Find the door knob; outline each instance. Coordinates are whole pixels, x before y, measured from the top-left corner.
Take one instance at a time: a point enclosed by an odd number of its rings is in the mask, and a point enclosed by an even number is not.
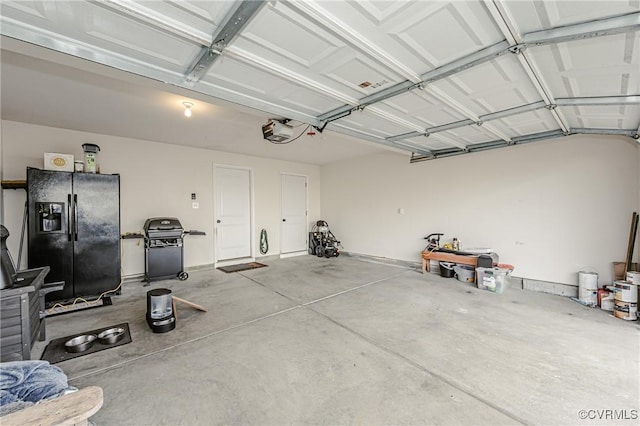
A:
[[[221,223],[221,220],[218,220],[215,222],[220,223]]]
[[[286,219],[282,219],[283,222],[286,222]]]

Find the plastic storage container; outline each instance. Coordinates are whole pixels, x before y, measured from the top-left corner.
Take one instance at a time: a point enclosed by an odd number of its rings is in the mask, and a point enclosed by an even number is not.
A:
[[[476,268],[477,286],[479,289],[486,290],[498,293],[502,293],[510,283],[510,275],[511,271],[510,269],[496,268],[485,268],[480,267]]]
[[[472,266],[462,265],[454,265],[454,269],[456,277],[459,281],[469,283],[475,283],[475,270]]]
[[[87,173],[95,173],[99,172],[99,168],[97,156],[100,151],[99,145],[88,143],[84,143],[82,147],[84,151],[84,160],[83,171]]]

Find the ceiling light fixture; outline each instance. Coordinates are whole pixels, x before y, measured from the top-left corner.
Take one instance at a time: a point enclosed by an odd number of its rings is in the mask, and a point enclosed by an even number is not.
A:
[[[191,108],[195,105],[193,103],[187,102],[183,102],[183,104],[185,107],[184,115],[187,117],[191,117],[192,116],[192,112]]]

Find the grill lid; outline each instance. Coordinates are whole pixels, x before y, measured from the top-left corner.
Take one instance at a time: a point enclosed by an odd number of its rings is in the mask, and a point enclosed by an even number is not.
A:
[[[181,233],[184,230],[180,222],[177,218],[165,217],[159,217],[157,218],[151,218],[147,219],[144,225],[144,232],[147,233],[173,231]]]

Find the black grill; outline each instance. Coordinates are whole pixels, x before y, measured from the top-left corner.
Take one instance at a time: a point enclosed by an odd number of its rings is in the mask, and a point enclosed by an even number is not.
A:
[[[145,238],[153,244],[159,246],[174,246],[182,244],[183,234],[184,230],[180,222],[177,218],[151,218],[146,220],[144,227]]]
[[[150,218],[146,220],[143,228],[145,236],[145,278],[148,282],[165,279],[178,278],[184,281],[188,276],[184,269],[183,240],[185,232],[178,218],[164,217],[159,218]]]

